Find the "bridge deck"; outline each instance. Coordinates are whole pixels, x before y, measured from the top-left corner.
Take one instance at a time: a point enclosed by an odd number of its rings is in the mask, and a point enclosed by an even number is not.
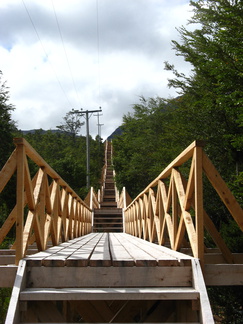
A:
[[[27,265],[30,266],[61,267],[65,266],[70,267],[111,267],[109,266],[118,267],[142,267],[147,266],[151,267],[160,266],[179,266],[188,264],[191,257],[185,255],[171,250],[165,247],[160,246],[132,236],[124,233],[93,233],[80,237],[50,248],[46,250],[27,257]]]

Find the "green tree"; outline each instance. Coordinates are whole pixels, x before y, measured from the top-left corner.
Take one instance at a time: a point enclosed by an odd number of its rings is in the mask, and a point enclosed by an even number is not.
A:
[[[213,158],[218,169],[230,180],[236,169],[242,172],[243,132],[243,113],[242,109],[243,79],[243,49],[242,45],[243,39],[243,6],[242,1],[232,0],[200,0],[190,2],[193,9],[193,16],[189,23],[195,25],[193,32],[183,27],[177,29],[181,37],[181,42],[172,41],[176,54],[182,57],[193,66],[191,75],[187,76],[177,71],[173,65],[166,61],[166,69],[173,71],[175,78],[169,81],[169,86],[176,88],[183,97],[180,109],[182,124],[187,134],[191,134],[195,139],[202,139],[207,141],[207,150]]]
[[[16,130],[15,125],[11,118],[11,113],[14,109],[13,105],[9,103],[9,90],[6,84],[3,80],[3,76],[0,70],[0,170],[6,162],[14,148],[13,141],[13,134]],[[1,193],[0,202],[0,228],[8,215],[10,211],[13,204],[15,189],[9,186]],[[11,293],[11,289],[5,288],[0,288],[0,323],[4,323],[4,321],[9,301]],[[12,243],[11,238],[8,238],[0,247],[1,248],[8,248],[9,243]]]
[[[12,151],[14,147],[13,144],[13,132],[16,130],[15,125],[11,118],[11,113],[14,109],[14,106],[8,102],[9,100],[9,90],[6,84],[7,83],[2,80],[2,73],[0,70],[0,140],[0,169],[2,168]]]
[[[132,197],[134,197],[150,183],[176,156],[183,148],[184,143],[177,132],[176,122],[176,116],[177,106],[176,101],[167,101],[160,98],[152,98],[146,99],[141,97],[139,103],[133,106],[134,113],[123,116],[122,135],[117,136],[113,139],[114,153],[114,164],[116,172],[116,180],[119,187],[125,186]]]
[[[72,136],[73,140],[74,142],[81,128],[84,124],[84,122],[81,122],[80,119],[80,115],[76,113],[75,112],[74,110],[67,112],[65,117],[63,117],[64,123],[56,127],[60,130]]]

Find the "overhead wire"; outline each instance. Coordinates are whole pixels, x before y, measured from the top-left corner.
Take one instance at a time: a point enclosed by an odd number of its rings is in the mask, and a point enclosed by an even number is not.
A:
[[[49,57],[42,41],[35,25],[28,9],[26,5],[24,0],[22,0],[22,2],[29,18],[32,26],[34,30],[41,45],[43,51],[48,62],[52,68],[52,70],[61,89],[63,93],[66,98],[66,99],[69,104],[70,107],[71,105],[70,101],[61,83],[53,66],[50,60],[49,61]]]
[[[97,57],[98,75],[98,97],[99,107],[101,104],[101,90],[100,73],[100,43],[99,20],[99,5],[98,0],[96,0],[96,17],[97,35]]]
[[[54,13],[56,22],[60,37],[62,44],[63,49],[65,56],[65,57],[69,71],[71,76],[72,82],[77,98],[77,100],[80,106],[81,106],[81,102],[79,97],[76,85],[73,75],[72,71],[68,57],[64,41],[61,30],[59,22],[55,8],[54,2],[55,1],[51,0],[52,2],[53,11]]]

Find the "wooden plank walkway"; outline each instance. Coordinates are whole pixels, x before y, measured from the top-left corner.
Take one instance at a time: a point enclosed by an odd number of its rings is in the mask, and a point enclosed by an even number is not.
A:
[[[29,256],[21,261],[16,278],[14,291],[7,317],[7,323],[11,324],[20,323],[65,323],[81,317],[83,322],[87,323],[120,322],[127,323],[136,322],[138,317],[140,322],[168,322],[213,323],[209,302],[206,303],[206,312],[200,312],[205,308],[205,287],[200,288],[200,282],[197,278],[199,267],[194,258],[172,250],[143,240],[124,233],[114,232],[110,233],[92,233],[69,241]],[[200,321],[200,317],[205,317],[204,313],[211,319]]]
[[[36,267],[34,266],[57,267],[88,267],[132,267],[134,266],[139,267],[174,266],[183,266],[190,263],[191,257],[171,250],[167,248],[151,243],[124,233],[92,233],[81,237],[77,238],[50,248],[46,250],[27,257],[27,266]]]

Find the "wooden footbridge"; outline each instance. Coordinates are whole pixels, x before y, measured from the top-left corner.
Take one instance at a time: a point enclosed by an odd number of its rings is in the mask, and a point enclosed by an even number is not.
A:
[[[0,192],[6,187],[10,179],[16,175],[16,205],[8,217],[0,230],[1,243],[15,224],[16,230],[16,241],[10,249],[0,251],[0,287],[14,287],[5,323],[145,323],[214,323],[206,286],[223,285],[243,285],[243,255],[231,253],[203,206],[203,173],[206,176],[240,228],[243,229],[243,211],[204,152],[200,143],[194,142],[171,163],[137,198],[132,201],[125,189],[119,194],[114,181],[114,171],[112,165],[112,146],[107,141],[101,188],[96,195],[92,187],[84,202],[24,139],[15,139],[16,148],[0,173]],[[32,177],[29,170],[29,158],[39,167],[37,173]],[[180,168],[185,162],[190,163],[188,177],[182,175]],[[206,233],[214,243],[214,248],[206,247],[204,237]]]

